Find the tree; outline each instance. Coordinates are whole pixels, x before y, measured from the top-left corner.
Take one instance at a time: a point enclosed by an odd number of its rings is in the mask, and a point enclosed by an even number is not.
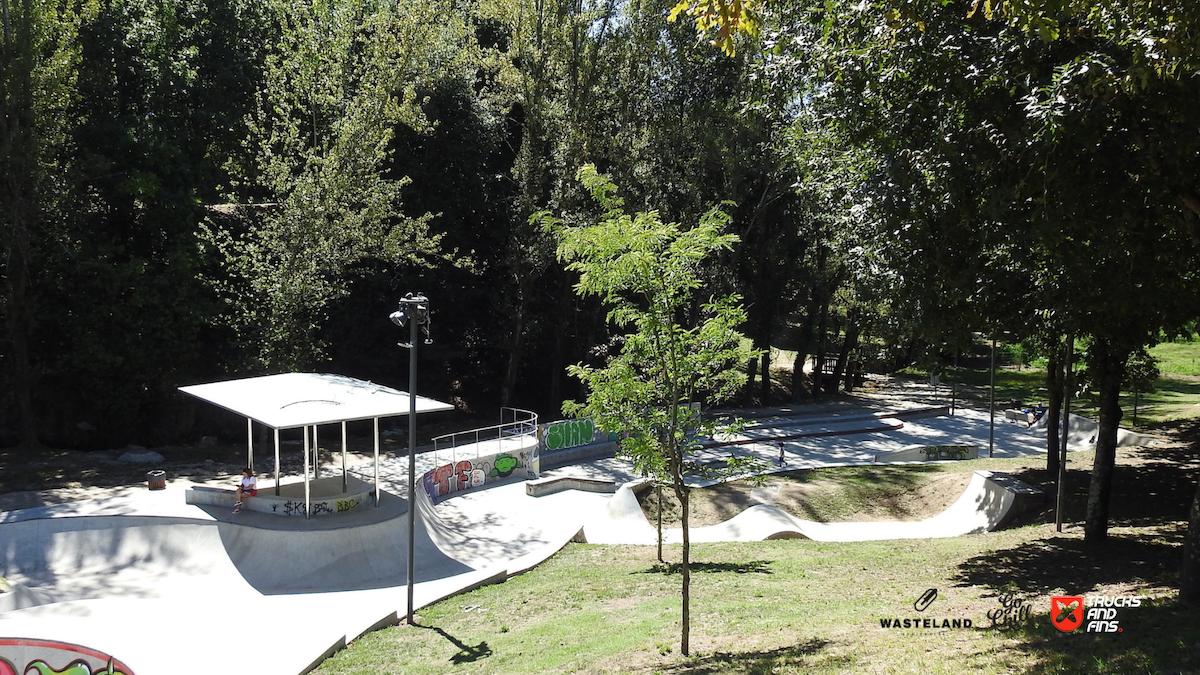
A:
[[[18,418],[18,444],[29,449],[40,445],[34,402],[35,370],[30,344],[35,324],[35,291],[39,253],[53,241],[70,209],[67,202],[70,189],[64,176],[70,164],[69,137],[75,123],[70,110],[77,96],[80,50],[77,38],[80,25],[96,14],[95,2],[55,2],[51,0],[2,0],[0,47],[0,254],[3,266],[4,284],[0,307],[12,356],[12,380]]]
[[[266,57],[265,84],[247,121],[253,165],[240,169],[244,202],[263,204],[261,208],[243,210],[252,227],[243,235],[213,230],[209,241],[223,252],[233,278],[222,285],[236,311],[233,320],[260,369],[294,368],[320,358],[324,351],[317,335],[330,302],[346,293],[346,278],[356,265],[373,258],[420,267],[438,254],[439,237],[428,229],[429,214],[415,218],[404,215],[399,194],[407,180],[387,175],[390,146],[396,124],[421,128],[426,124],[413,96],[414,81],[424,73],[425,57],[439,46],[438,33],[452,21],[434,2],[403,9],[361,0],[350,2],[279,2],[271,4],[281,30],[277,46]]]
[[[689,654],[690,543],[687,477],[694,469],[689,459],[700,435],[712,435],[719,425],[713,420],[703,420],[690,410],[693,403],[715,403],[734,396],[745,379],[738,367],[753,355],[736,327],[745,319],[736,294],[712,298],[696,307],[695,295],[701,288],[701,266],[712,253],[730,250],[738,238],[719,232],[730,220],[718,207],[711,210],[693,227],[685,230],[677,223],[663,223],[656,211],[627,213],[612,181],[587,164],[577,175],[603,209],[598,223],[569,228],[548,220],[558,240],[558,256],[580,275],[577,293],[600,298],[609,307],[608,320],[620,328],[633,330],[624,336],[619,352],[600,368],[579,364],[568,369],[587,389],[586,403],[566,402],[564,414],[591,418],[601,428],[623,432],[619,453],[631,459],[640,472],[670,486],[682,507],[682,654]]]
[[[1137,424],[1140,393],[1155,391],[1157,381],[1162,374],[1158,366],[1159,360],[1149,354],[1149,352],[1144,348],[1133,353],[1127,361],[1125,370],[1127,379],[1126,388],[1134,392],[1133,425]]]

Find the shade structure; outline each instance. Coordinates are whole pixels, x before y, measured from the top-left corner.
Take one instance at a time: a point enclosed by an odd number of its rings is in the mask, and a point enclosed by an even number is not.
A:
[[[343,474],[345,463],[345,422],[374,419],[375,439],[375,482],[376,506],[379,501],[379,446],[378,419],[410,414],[410,394],[381,385],[341,375],[322,373],[287,373],[180,387],[182,392],[248,418],[248,429],[255,421],[275,431],[275,474],[277,492],[279,481],[279,431],[283,429],[305,428],[305,457],[306,513],[309,505],[309,427],[315,440],[317,426],[341,423],[343,427]],[[420,396],[415,396],[416,413],[446,411],[454,409],[451,404]],[[248,430],[249,464],[253,463],[252,435]]]
[[[181,391],[246,417],[274,429],[284,429],[405,415],[409,414],[409,393],[381,385],[341,375],[318,373],[287,373],[181,387]],[[416,408],[418,413],[453,410],[453,405],[417,395]]]

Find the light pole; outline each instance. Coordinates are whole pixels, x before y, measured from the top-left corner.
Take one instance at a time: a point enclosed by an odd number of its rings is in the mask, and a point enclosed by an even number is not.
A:
[[[414,548],[416,503],[415,496],[415,455],[416,437],[415,430],[416,408],[416,389],[418,345],[418,329],[424,331],[424,344],[431,344],[429,329],[429,310],[428,299],[419,293],[415,295],[410,292],[399,303],[399,309],[390,315],[391,322],[400,327],[410,326],[410,337],[408,343],[400,342],[399,346],[409,349],[409,392],[410,401],[408,422],[409,434],[408,501],[407,590],[407,610],[406,619],[409,625],[414,624]]]

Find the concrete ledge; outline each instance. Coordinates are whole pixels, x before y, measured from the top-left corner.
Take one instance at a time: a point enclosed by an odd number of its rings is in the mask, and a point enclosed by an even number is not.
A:
[[[875,455],[874,462],[899,462],[978,459],[979,455],[978,446],[958,445],[939,445],[935,446],[915,445],[903,448],[897,451]]]
[[[1026,412],[1019,409],[1006,409],[1004,412],[1005,419],[1009,421],[1017,421],[1029,424],[1034,423],[1034,414],[1030,412]]]
[[[616,482],[578,477],[556,477],[527,481],[526,486],[526,492],[528,496],[539,497],[570,489],[599,493],[615,493],[618,488]]]
[[[355,511],[363,504],[374,504],[374,489],[367,483],[351,476],[347,477],[347,491],[342,492],[342,476],[336,476],[310,482],[311,516],[342,515]],[[287,516],[305,516],[304,483],[300,482],[281,485],[277,497],[274,487],[260,488],[256,496],[246,498],[243,502],[243,509],[272,515]],[[185,493],[186,504],[226,507],[232,510],[235,505],[235,492],[231,490],[197,486],[188,489]]]

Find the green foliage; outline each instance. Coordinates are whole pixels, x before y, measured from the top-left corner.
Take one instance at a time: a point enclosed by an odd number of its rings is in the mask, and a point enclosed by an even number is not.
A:
[[[694,295],[701,287],[701,265],[714,253],[731,248],[738,238],[719,232],[729,219],[718,207],[711,210],[692,228],[683,230],[678,223],[664,223],[656,211],[627,213],[612,181],[587,164],[577,175],[604,211],[598,223],[564,228],[547,215],[542,219],[559,240],[558,255],[580,277],[576,288],[579,295],[599,297],[609,308],[608,321],[630,332],[622,338],[619,354],[611,355],[602,368],[580,363],[568,369],[587,389],[586,403],[568,402],[563,405],[564,414],[590,418],[601,428],[621,432],[620,453],[630,458],[639,472],[671,486],[684,511],[682,653],[689,652],[689,620],[688,523],[686,474],[693,469],[688,458],[697,447],[697,436],[714,434],[718,422],[703,419],[691,409],[691,403],[716,403],[735,394],[744,379],[737,367],[754,355],[736,328],[745,319],[736,294],[712,299],[695,307]]]
[[[446,36],[440,35],[439,20],[445,18],[432,3],[403,8],[364,2],[277,3],[270,5],[282,32],[266,58],[264,87],[258,94],[255,111],[246,119],[254,167],[242,170],[251,198],[258,196],[265,204],[246,218],[253,224],[245,237],[210,229],[209,240],[226,259],[235,282],[223,286],[237,310],[233,319],[244,340],[252,344],[260,369],[294,368],[321,358],[323,349],[316,334],[330,302],[346,293],[347,274],[359,263],[371,259],[421,266],[437,255],[439,238],[427,227],[432,215],[410,218],[402,212],[400,195],[407,180],[388,176],[387,167],[395,125],[425,126],[412,86],[413,71]]]
[[[1126,362],[1125,371],[1125,381],[1122,388],[1137,393],[1153,392],[1156,388],[1156,384],[1161,375],[1158,359],[1150,355],[1146,349],[1140,349],[1129,356]]]
[[[559,257],[580,274],[577,293],[600,297],[609,308],[608,319],[618,327],[632,331],[623,337],[620,352],[600,368],[579,363],[568,370],[587,387],[587,403],[566,402],[563,413],[593,419],[600,428],[624,431],[620,450],[633,459],[640,471],[668,483],[683,477],[685,456],[693,447],[693,436],[712,424],[679,411],[693,402],[715,403],[733,396],[744,379],[736,366],[751,356],[736,328],[745,319],[736,294],[703,302],[692,320],[694,296],[699,289],[701,264],[716,251],[731,249],[737,237],[719,232],[729,219],[720,209],[713,209],[695,227],[685,230],[675,223],[663,223],[656,212],[625,213],[615,185],[589,165],[579,171],[579,177],[605,211],[596,225],[556,228]]]

